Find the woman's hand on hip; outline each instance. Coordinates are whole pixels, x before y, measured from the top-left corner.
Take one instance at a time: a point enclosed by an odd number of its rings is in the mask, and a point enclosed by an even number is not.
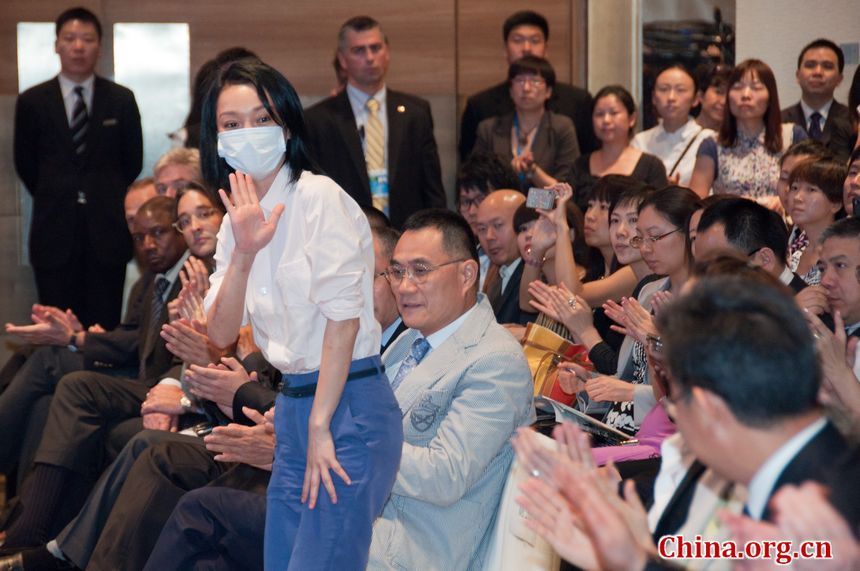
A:
[[[333,439],[329,428],[309,426],[308,439],[308,454],[301,499],[302,503],[308,502],[309,509],[313,509],[316,505],[321,481],[330,496],[333,504],[337,504],[337,496],[330,470],[339,476],[347,485],[351,485],[351,480],[346,472],[339,463],[336,457]]]

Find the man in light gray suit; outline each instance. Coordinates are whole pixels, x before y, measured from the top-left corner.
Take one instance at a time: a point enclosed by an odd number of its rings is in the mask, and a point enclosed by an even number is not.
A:
[[[438,210],[420,211],[407,220],[387,273],[404,322],[410,327],[382,356],[403,415],[404,441],[400,467],[391,496],[374,528],[368,569],[433,569],[452,570],[481,568],[512,456],[509,440],[518,427],[533,421],[533,387],[529,369],[519,343],[496,321],[491,307],[484,294],[478,294],[478,259],[469,225],[453,212]]]

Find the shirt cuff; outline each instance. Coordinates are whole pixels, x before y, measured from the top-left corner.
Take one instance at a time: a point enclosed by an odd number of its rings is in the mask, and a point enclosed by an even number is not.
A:
[[[163,385],[174,386],[179,388],[183,388],[181,382],[177,379],[169,377],[165,377],[156,384]]]

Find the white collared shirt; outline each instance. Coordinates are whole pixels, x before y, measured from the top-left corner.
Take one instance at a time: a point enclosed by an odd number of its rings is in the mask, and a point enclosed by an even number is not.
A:
[[[652,128],[637,134],[631,142],[631,146],[658,157],[662,160],[668,176],[677,161],[686,148],[687,150],[674,172],[680,176],[679,184],[683,186],[688,185],[695,165],[698,148],[702,141],[715,135],[714,131],[702,128],[693,118],[689,118],[685,125],[671,133],[664,128],[662,122]],[[693,140],[688,150],[687,145]]]
[[[489,257],[480,245],[477,246],[478,259],[480,271],[479,280],[479,291],[483,291],[485,280],[491,264]]]
[[[356,126],[361,136],[362,152],[366,152],[365,133],[365,125],[369,117],[369,111],[366,106],[367,101],[372,98],[377,100],[379,104],[379,108],[377,112],[377,116],[382,125],[385,142],[385,169],[388,170],[388,128],[386,102],[387,100],[387,87],[383,88],[371,96],[347,83],[346,91],[356,123]]]
[[[518,258],[509,264],[504,266],[499,266],[499,274],[502,281],[501,284],[501,292],[505,292],[510,279],[515,272],[518,266],[522,262],[522,258],[518,257]]]
[[[305,171],[296,183],[290,183],[291,172],[285,164],[260,202],[267,220],[276,204],[283,204],[285,209],[271,242],[257,253],[248,278],[243,323],[251,323],[256,343],[270,364],[285,373],[311,372],[320,368],[323,336],[328,320],[337,321],[359,318],[359,328],[352,356],[353,360],[379,354],[380,327],[373,314],[374,253],[369,225],[359,206],[330,178]],[[216,270],[210,278],[210,288],[205,301],[207,311],[215,301],[235,246],[229,213],[221,224],[215,258]]]
[[[789,286],[795,275],[790,268],[786,265],[778,278],[784,285]]]
[[[82,96],[86,105],[88,114],[92,116],[92,111],[95,74],[80,83],[75,82],[60,73],[58,78],[68,121],[70,125],[75,105],[77,101],[77,96],[74,91],[75,87],[82,86],[83,88]]]
[[[459,329],[478,305],[477,301],[474,305],[449,324],[425,338],[430,346],[430,348],[425,355],[425,359],[432,351],[440,346]],[[394,362],[390,362],[386,367],[386,374],[389,379],[389,383],[393,381],[402,363],[410,352],[406,352],[404,359]],[[483,294],[479,294],[478,301]]]
[[[760,520],[764,512],[770,497],[774,491],[774,486],[785,468],[801,450],[805,446],[825,427],[827,421],[823,416],[796,434],[785,443],[762,464],[749,483],[748,490],[747,510],[753,519]]]
[[[176,263],[166,272],[162,274],[157,274],[155,280],[157,284],[158,279],[162,277],[167,279],[169,283],[168,286],[162,294],[162,301],[166,301],[170,293],[170,292],[178,278],[180,271],[191,254],[189,250],[186,250]]]
[[[801,99],[800,104],[804,115],[804,119],[807,133],[811,127],[811,115],[816,111],[822,116],[819,120],[819,126],[822,132],[834,100],[830,99],[825,105],[818,109],[814,109]]]

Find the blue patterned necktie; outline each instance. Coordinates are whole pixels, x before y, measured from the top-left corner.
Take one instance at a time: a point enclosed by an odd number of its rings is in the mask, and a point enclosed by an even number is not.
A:
[[[392,390],[395,392],[403,380],[423,359],[431,348],[429,342],[424,337],[419,337],[413,341],[409,354],[401,364],[395,377],[391,384]]]

